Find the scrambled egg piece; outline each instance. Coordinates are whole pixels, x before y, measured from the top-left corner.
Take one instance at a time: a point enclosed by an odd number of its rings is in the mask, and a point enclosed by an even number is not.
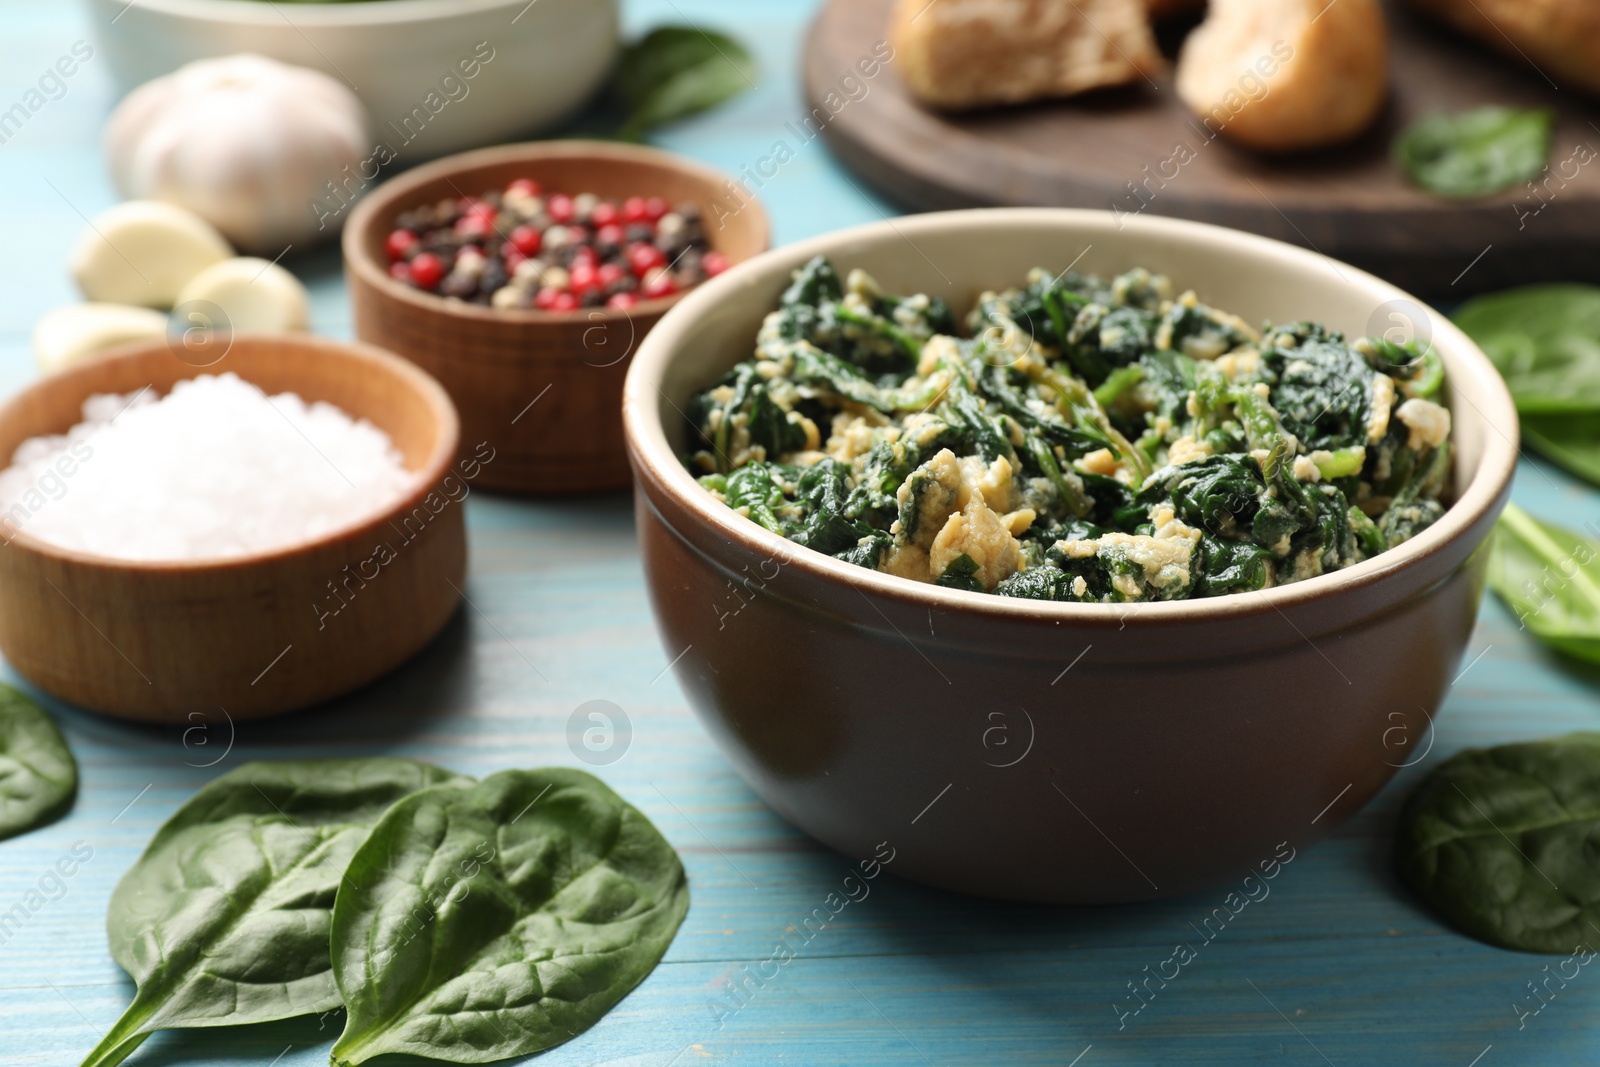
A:
[[[833,415],[832,432],[826,444],[826,454],[841,463],[853,464],[858,457],[865,456],[875,444],[875,431],[887,426],[888,420],[877,412],[858,413],[846,410]],[[896,429],[892,435],[899,436]]]
[[[1168,451],[1168,464],[1177,465],[1210,457],[1213,453],[1212,446],[1203,441],[1197,441],[1191,436],[1185,436],[1180,438],[1171,445]]]
[[[1387,432],[1396,392],[1393,380],[1385,375],[1380,374],[1375,377],[1372,388],[1372,409],[1367,429],[1368,443],[1375,444],[1380,442]]]
[[[1406,400],[1396,411],[1394,416],[1409,429],[1408,448],[1418,451],[1437,448],[1447,440],[1451,430],[1452,418],[1449,410],[1430,401],[1415,398]]]
[[[934,580],[929,570],[929,551],[919,545],[894,545],[885,554],[878,569],[888,574],[921,582],[928,583]]]
[[[1231,380],[1256,374],[1259,370],[1261,362],[1259,352],[1248,347],[1216,358],[1215,365],[1218,370]]]
[[[935,335],[924,344],[916,367],[917,375],[923,378],[928,378],[938,370],[941,364],[947,362],[959,365],[961,361],[961,353],[957,339],[943,335]]]
[[[1009,461],[999,456],[986,468],[978,456],[968,456],[961,460],[964,487],[969,496],[974,490],[981,494],[983,500],[992,510],[1004,512],[1012,509],[1017,492],[1013,482],[1013,470]],[[964,507],[966,503],[964,498],[960,505]]]
[[[1149,518],[1156,529],[1154,535],[1133,535],[1117,532],[1107,533],[1096,539],[1068,540],[1057,542],[1056,549],[1069,558],[1101,557],[1110,564],[1112,588],[1125,600],[1170,599],[1191,586],[1193,555],[1202,533],[1178,520],[1170,505],[1159,504],[1152,507]]]
[[[1085,454],[1073,464],[1081,471],[1110,477],[1116,474],[1118,467],[1117,459],[1112,451],[1106,447]]]
[[[890,528],[896,545],[910,544],[927,549],[949,515],[963,506],[964,481],[960,462],[951,450],[942,449],[910,474],[898,489],[896,498],[900,508],[900,516]]]
[[[999,456],[987,467],[975,456],[958,460],[950,449],[942,449],[909,475],[896,494],[902,515],[890,528],[895,542],[880,564],[881,571],[926,582],[935,581],[964,553],[979,566],[974,576],[987,591],[1026,565],[1018,534],[1025,532],[1037,516],[1031,508],[1017,507],[1021,496],[1010,461]]]
[[[1021,545],[1011,531],[1006,520],[974,495],[963,510],[950,516],[934,540],[929,555],[930,574],[940,575],[963,554],[971,558],[979,567],[973,576],[986,590],[992,590],[1000,581],[1024,567]]]
[[[1302,581],[1319,575],[1324,572],[1322,551],[1306,550],[1294,556],[1291,581]]]

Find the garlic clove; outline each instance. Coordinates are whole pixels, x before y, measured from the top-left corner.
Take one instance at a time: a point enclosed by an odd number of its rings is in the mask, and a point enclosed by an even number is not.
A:
[[[152,309],[119,304],[83,303],[54,309],[40,318],[33,331],[32,340],[36,360],[43,373],[54,373],[89,361],[110,348],[130,342],[163,338],[167,330],[168,316]]]
[[[218,306],[226,318],[216,326],[236,331],[257,331],[274,332],[306,330],[309,317],[309,298],[306,289],[288,270],[266,260],[253,257],[238,257],[216,263],[196,275],[179,293],[177,303],[181,306],[193,301],[204,301]]]
[[[81,291],[91,301],[159,308],[172,307],[181,288],[202,270],[233,255],[231,247],[211,225],[194,214],[174,205],[153,201],[127,201],[98,215],[76,244],[71,257],[71,271]]]

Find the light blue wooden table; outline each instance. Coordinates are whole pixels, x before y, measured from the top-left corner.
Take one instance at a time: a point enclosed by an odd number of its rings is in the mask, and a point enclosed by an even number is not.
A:
[[[962,1065],[1256,1064],[1569,1065],[1600,1062],[1600,978],[1587,971],[1519,1029],[1516,1013],[1548,959],[1491,949],[1444,929],[1403,893],[1390,868],[1391,831],[1402,796],[1428,766],[1461,748],[1600,726],[1600,677],[1552,659],[1496,603],[1487,605],[1428,755],[1325,843],[1304,853],[1124,1029],[1111,1005],[1130,1002],[1126,984],[1166,958],[1225,892],[1140,907],[1071,911],[1009,906],[955,897],[881,877],[731,1016],[712,999],[839,886],[849,861],[817,846],[769,812],[736,777],[687,709],[651,623],[627,499],[533,504],[476,494],[467,503],[472,554],[467,606],[433,647],[393,677],[345,701],[276,722],[185,731],[127,726],[49,702],[82,763],[82,796],[67,819],[0,846],[0,914],[21,900],[74,842],[88,842],[94,858],[0,945],[0,1066],[73,1067],[126,1005],[133,987],[108,956],[102,922],[110,890],[159,824],[202,783],[247,759],[390,753],[430,759],[476,776],[511,766],[580,765],[568,744],[568,717],[586,700],[612,700],[632,719],[631,749],[599,773],[655,822],[684,856],[694,906],[664,964],[597,1027],[542,1058],[545,1064]],[[74,298],[64,264],[82,219],[114,201],[96,145],[111,98],[103,70],[90,61],[67,93],[0,149],[0,391],[11,392],[33,378],[27,333],[40,312]],[[626,5],[630,28],[686,19],[738,33],[760,53],[759,89],[726,109],[673,130],[659,142],[731,172],[765,155],[784,123],[802,116],[796,59],[811,0],[639,0]],[[763,191],[780,243],[873,219],[888,210],[846,178],[818,142],[805,147]],[[167,1034],[150,1041],[131,1061],[145,1067],[324,1064],[333,1033],[312,1020],[237,1030]],[[0,0],[0,102],[10,103],[89,26],[74,3]],[[1600,517],[1600,496],[1543,464],[1524,462],[1515,495],[1532,512],[1574,524]],[[315,287],[314,328],[337,337],[351,332],[336,256],[324,252],[288,262]]]

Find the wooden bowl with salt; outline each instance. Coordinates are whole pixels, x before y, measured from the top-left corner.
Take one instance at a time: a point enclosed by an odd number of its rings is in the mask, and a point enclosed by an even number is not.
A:
[[[768,249],[770,226],[762,206],[728,176],[664,151],[612,142],[553,141],[500,146],[459,154],[408,171],[382,184],[357,203],[343,232],[343,253],[358,337],[416,362],[444,385],[460,410],[464,456],[483,444],[501,457],[483,473],[482,486],[502,491],[546,495],[569,495],[621,489],[631,484],[621,419],[622,384],[639,341],[685,293],[643,301],[631,309],[585,308],[570,312],[494,308],[443,298],[390,278],[383,244],[402,212],[445,199],[476,196],[520,178],[532,178],[550,192],[593,193],[601,197],[660,196],[671,204],[692,203],[700,207],[708,243],[735,265]]]
[[[9,458],[28,437],[63,433],[82,420],[83,401],[94,394],[166,393],[180,380],[231,371],[271,395],[292,391],[308,402],[325,401],[387,433],[416,482],[395,504],[315,540],[274,551],[214,560],[150,562],[84,554],[28,534],[29,497],[0,516],[0,652],[31,683],[65,701],[120,718],[186,723],[194,713],[243,719],[290,711],[333,698],[381,677],[421,650],[457,610],[466,562],[462,499],[487,465],[481,457],[458,460],[459,424],[451,400],[437,382],[411,364],[375,348],[297,335],[239,335],[220,359],[185,361],[164,341],[127,346],[106,358],[38,381],[0,406],[0,454]],[[71,475],[62,476],[67,494],[73,491]]]

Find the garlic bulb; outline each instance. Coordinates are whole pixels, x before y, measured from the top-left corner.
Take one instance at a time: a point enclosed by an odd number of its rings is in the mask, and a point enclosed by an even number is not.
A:
[[[247,53],[220,58],[199,60],[138,87],[119,104],[108,121],[103,142],[116,185],[125,197],[161,200],[178,204],[206,219],[239,248],[277,255],[289,244],[306,244],[335,233],[341,220],[319,220],[311,201],[327,194],[326,185],[358,170],[370,147],[365,110],[351,90],[325,74]]]

